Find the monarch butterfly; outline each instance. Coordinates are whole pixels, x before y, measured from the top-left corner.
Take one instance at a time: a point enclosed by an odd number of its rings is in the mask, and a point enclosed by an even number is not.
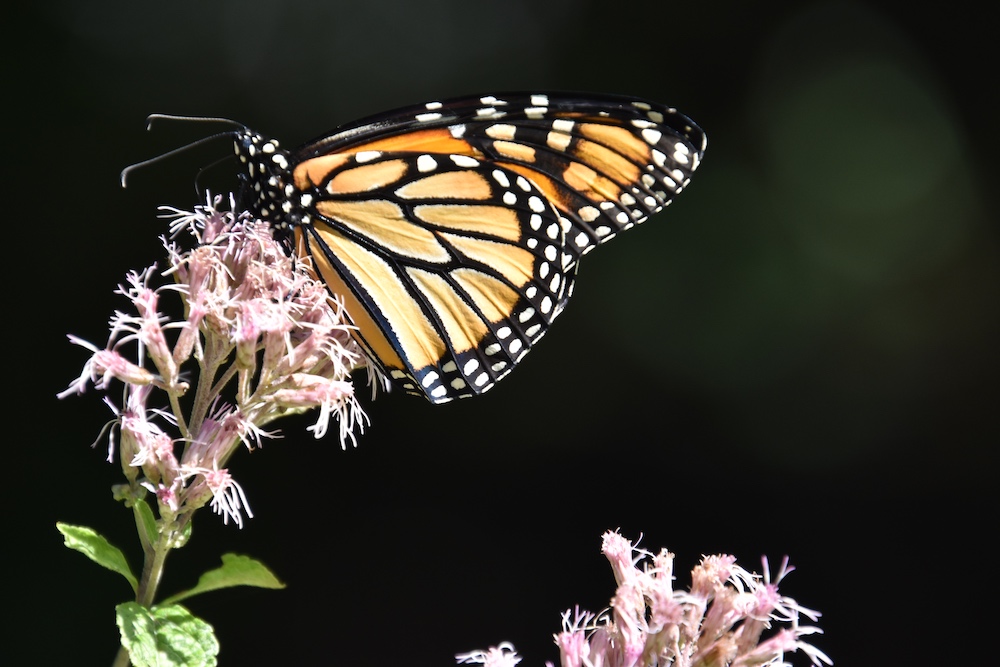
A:
[[[514,93],[430,102],[362,119],[291,150],[241,125],[232,133],[244,183],[242,205],[273,227],[295,253],[311,258],[313,269],[345,303],[361,344],[386,375],[408,392],[439,403],[486,392],[511,371],[546,332],[570,298],[580,257],[666,206],[686,186],[706,147],[706,136],[696,124],[672,108],[635,98],[593,94]]]

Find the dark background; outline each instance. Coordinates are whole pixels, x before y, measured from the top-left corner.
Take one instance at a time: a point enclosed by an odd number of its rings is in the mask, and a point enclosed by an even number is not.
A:
[[[816,643],[840,665],[982,664],[996,657],[992,642],[995,552],[1000,256],[998,252],[996,87],[993,25],[953,3],[931,10],[873,2],[735,3],[401,0],[374,2],[63,2],[9,8],[3,29],[7,259],[8,457],[5,479],[7,581],[12,582],[14,623],[5,622],[4,664],[108,665],[118,644],[112,606],[130,596],[124,581],[61,546],[56,520],[94,526],[140,563],[130,515],[110,499],[121,470],[104,462],[105,443],[90,448],[109,414],[97,393],[56,401],[86,359],[65,333],[102,343],[111,311],[126,304],[111,293],[126,272],[160,259],[156,205],[193,206],[195,172],[231,151],[222,141],[137,172],[126,191],[117,185],[120,168],[207,134],[201,125],[164,125],[147,134],[142,119],[152,112],[227,116],[293,145],[363,115],[440,97],[507,90],[581,90],[634,94],[677,106],[706,128],[710,144],[702,169],[670,210],[585,259],[572,306],[518,371],[484,398],[438,407],[394,393],[367,405],[372,424],[355,450],[308,437],[308,418],[284,423],[285,438],[232,462],[256,516],[242,530],[202,512],[190,546],[171,555],[162,592],[186,588],[226,550],[261,557],[289,586],[283,591],[233,589],[190,600],[190,607],[215,625],[222,644],[221,664],[450,665],[454,654],[511,640],[530,666],[558,659],[551,638],[566,607],[603,608],[615,587],[599,549],[602,531],[616,527],[648,548],[675,551],[679,587],[701,554],[729,552],[755,570],[762,554],[798,565],[782,590],[824,614]],[[203,177],[211,188],[229,187],[236,166],[226,162]]]

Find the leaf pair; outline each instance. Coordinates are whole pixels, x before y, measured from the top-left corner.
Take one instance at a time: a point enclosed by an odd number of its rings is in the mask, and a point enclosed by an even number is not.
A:
[[[237,586],[249,586],[278,589],[286,587],[262,563],[244,555],[223,554],[221,566],[202,574],[195,586],[172,596],[148,608],[136,602],[127,602],[116,606],[116,619],[121,635],[122,642],[134,667],[213,667],[220,647],[211,625],[193,615],[177,602],[195,595],[213,590]],[[63,534],[66,546],[82,553],[96,563],[123,576],[130,584],[134,594],[138,589],[138,582],[122,552],[90,527],[57,523],[57,529]]]

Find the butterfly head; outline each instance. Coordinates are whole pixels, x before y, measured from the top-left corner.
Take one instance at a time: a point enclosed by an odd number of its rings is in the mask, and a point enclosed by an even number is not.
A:
[[[243,185],[239,200],[243,207],[259,218],[269,222],[277,230],[285,230],[299,222],[299,215],[293,203],[296,191],[289,167],[288,152],[280,148],[277,140],[266,137],[247,128],[234,132],[235,152],[243,167],[241,178]]]

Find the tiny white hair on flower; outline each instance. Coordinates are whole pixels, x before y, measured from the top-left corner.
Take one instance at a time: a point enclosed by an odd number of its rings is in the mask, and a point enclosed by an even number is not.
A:
[[[510,642],[502,642],[495,647],[492,647],[485,651],[474,651],[462,654],[455,655],[458,664],[481,664],[487,667],[513,667],[521,662],[521,657],[518,656],[513,646]]]

